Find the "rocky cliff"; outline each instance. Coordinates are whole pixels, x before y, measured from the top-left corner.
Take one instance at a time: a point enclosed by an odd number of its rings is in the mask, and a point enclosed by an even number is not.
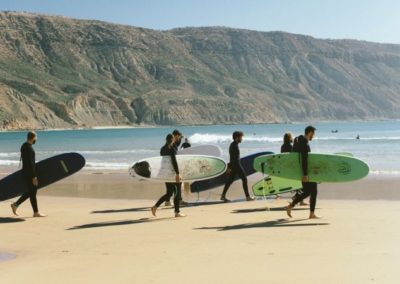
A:
[[[400,45],[370,43],[350,40],[323,40],[310,37],[279,32],[259,32],[218,27],[212,28],[185,28],[166,31],[159,31],[94,21],[77,20],[61,17],[4,12],[0,16],[0,129],[51,128],[134,125],[147,124],[159,125],[176,124],[259,123],[298,121],[365,119],[400,119]]]

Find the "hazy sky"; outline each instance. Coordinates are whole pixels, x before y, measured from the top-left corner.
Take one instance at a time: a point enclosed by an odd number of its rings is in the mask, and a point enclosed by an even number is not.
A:
[[[178,27],[195,26],[224,26],[264,31],[284,31],[309,35],[320,38],[349,38],[379,42],[400,43],[400,0],[265,0],[136,0],[0,0],[0,10],[25,11],[68,16],[73,18],[92,19],[162,30]]]

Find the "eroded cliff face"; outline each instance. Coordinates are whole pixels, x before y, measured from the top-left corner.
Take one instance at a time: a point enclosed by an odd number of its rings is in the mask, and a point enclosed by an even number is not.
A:
[[[261,32],[223,28],[193,28],[177,29],[163,32],[96,21],[73,20],[67,18],[2,12],[0,18],[0,129],[54,128],[139,125],[251,123],[264,123],[298,121],[365,119],[400,119],[400,46],[347,40],[321,40],[310,37],[277,32]]]

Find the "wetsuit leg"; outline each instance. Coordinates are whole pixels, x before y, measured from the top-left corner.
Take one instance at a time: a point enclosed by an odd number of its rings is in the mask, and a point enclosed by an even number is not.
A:
[[[313,212],[315,211],[317,198],[318,191],[317,190],[317,183],[308,183],[309,188],[310,192],[310,211]]]
[[[32,208],[35,213],[38,212],[37,200],[36,197],[37,191],[37,187],[33,185],[31,180],[27,180],[29,190],[23,194],[17,201],[14,205],[19,206],[29,198],[32,206]]]
[[[174,191],[173,187],[169,186],[168,187],[168,183],[166,183],[166,195],[168,195],[168,199],[166,200],[164,200],[170,202],[171,197],[174,195]]]
[[[174,183],[173,186],[174,186],[173,191],[174,189],[174,205],[175,213],[179,213],[180,211],[181,192],[181,183]]]
[[[296,194],[291,204],[292,207],[296,206],[295,205],[303,200],[309,196],[310,196],[311,193],[310,188],[308,184],[310,183],[306,182],[303,182],[302,185],[303,186],[302,193],[300,194]]]
[[[159,199],[155,205],[157,207],[158,207],[164,202],[169,201],[171,196],[174,192],[175,183],[165,183],[167,190],[166,194],[164,195]],[[170,192],[172,193],[170,196]]]
[[[236,169],[232,169],[231,173],[229,174],[231,175],[228,175],[223,191],[222,196],[225,197],[228,190],[231,185],[234,181],[236,174],[237,169],[236,171]]]
[[[238,172],[239,177],[241,178],[244,192],[246,197],[250,197],[248,187],[248,183],[246,173],[245,173],[243,168],[241,167],[239,167]]]

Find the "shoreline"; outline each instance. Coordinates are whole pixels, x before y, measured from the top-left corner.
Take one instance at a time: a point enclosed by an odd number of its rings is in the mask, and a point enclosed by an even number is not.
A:
[[[38,191],[38,196],[68,197],[108,199],[149,200],[156,200],[165,194],[165,184],[145,181],[139,181],[130,177],[126,171],[116,170],[83,170],[69,177],[42,189]],[[346,183],[325,183],[318,185],[318,200],[400,200],[400,190],[398,190],[398,184],[400,184],[400,176],[394,175],[370,175],[362,180]],[[206,201],[218,201],[222,192],[223,186],[198,193],[185,192],[182,188],[182,195],[184,200],[189,202]],[[233,183],[228,193],[228,199],[241,200],[244,196],[240,180]],[[257,173],[248,177],[250,194],[252,195],[252,185],[262,178],[261,174]],[[282,195],[282,199],[289,199],[293,193],[287,193]],[[0,170],[0,179],[7,175]],[[1,203],[6,203],[11,200],[0,202]],[[269,196],[268,201],[274,198]]]
[[[322,120],[318,121],[289,122],[278,122],[242,123],[223,123],[215,124],[211,123],[207,124],[188,124],[156,125],[151,124],[137,125],[130,125],[108,126],[79,127],[63,128],[47,128],[25,129],[14,129],[8,130],[0,129],[0,133],[15,132],[23,132],[32,130],[37,131],[63,131],[86,130],[103,130],[126,129],[155,128],[192,127],[212,126],[217,125],[223,126],[250,125],[274,125],[278,124],[287,125],[298,125],[312,123],[336,123],[340,124],[345,123],[360,123],[383,122],[399,122],[400,119],[374,119],[368,120],[362,119],[355,119],[353,120]]]

